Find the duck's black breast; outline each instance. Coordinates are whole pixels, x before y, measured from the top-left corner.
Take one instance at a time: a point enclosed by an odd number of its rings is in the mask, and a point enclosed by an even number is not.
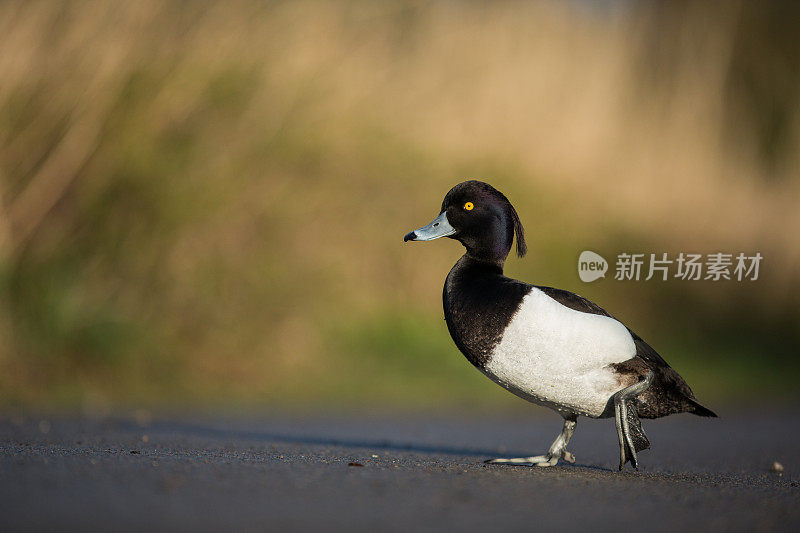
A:
[[[483,370],[491,357],[492,350],[502,338],[503,333],[525,297],[531,291],[531,286],[502,275],[502,268],[493,264],[481,262],[464,255],[451,270],[446,279],[443,294],[443,299],[445,318],[451,336],[459,349],[471,363]]]

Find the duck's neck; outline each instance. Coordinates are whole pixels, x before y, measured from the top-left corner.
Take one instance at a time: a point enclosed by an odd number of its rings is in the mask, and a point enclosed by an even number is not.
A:
[[[503,274],[506,256],[501,257],[497,257],[482,255],[475,255],[472,251],[468,250],[456,263],[451,270],[451,274],[455,272],[466,275],[479,277],[486,276],[502,276]]]
[[[461,263],[466,260],[469,266],[478,265],[487,265],[499,268],[501,275],[502,273],[505,261],[511,249],[511,243],[502,243],[496,240],[488,242],[475,243],[462,241],[467,250],[465,254],[457,264]]]

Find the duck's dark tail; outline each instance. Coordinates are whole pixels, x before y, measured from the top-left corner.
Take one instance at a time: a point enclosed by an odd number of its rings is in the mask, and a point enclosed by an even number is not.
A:
[[[695,415],[705,417],[719,417],[714,412],[698,403],[695,399],[689,399],[689,403],[693,406],[693,410],[689,411],[689,412]]]

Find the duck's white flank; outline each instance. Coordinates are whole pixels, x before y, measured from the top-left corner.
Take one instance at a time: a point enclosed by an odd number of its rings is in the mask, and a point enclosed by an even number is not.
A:
[[[576,311],[561,304],[534,287],[523,300],[494,350],[484,372],[497,383],[529,401],[550,407],[564,413],[572,413],[595,417],[602,415],[610,396],[626,386],[608,365],[632,359],[637,351],[628,329],[618,321],[609,317]]]

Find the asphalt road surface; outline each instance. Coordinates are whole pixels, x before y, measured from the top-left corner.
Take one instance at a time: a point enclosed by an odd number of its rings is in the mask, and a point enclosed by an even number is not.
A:
[[[559,417],[539,408],[539,415],[471,416],[416,415],[248,416],[177,416],[149,421],[147,416],[96,420],[74,418],[6,417],[0,420],[0,531],[300,531],[458,531],[549,530],[746,531],[800,531],[800,417],[794,414],[720,412],[723,417],[715,421],[684,415],[643,423],[654,447],[640,454],[641,470],[617,472],[618,450],[613,422],[580,419],[571,448],[577,457],[577,464],[544,469],[521,466],[485,465],[483,460],[497,456],[516,456],[545,451],[561,427]],[[782,474],[770,471],[774,460],[784,465]]]

